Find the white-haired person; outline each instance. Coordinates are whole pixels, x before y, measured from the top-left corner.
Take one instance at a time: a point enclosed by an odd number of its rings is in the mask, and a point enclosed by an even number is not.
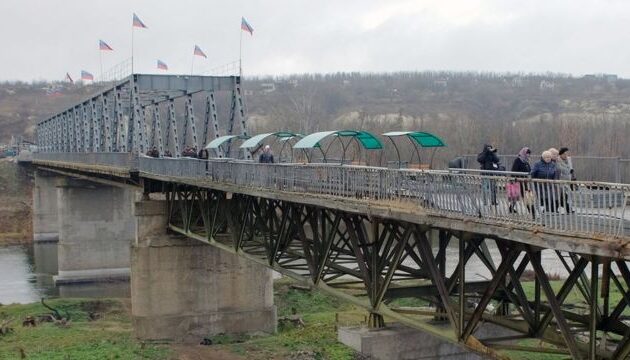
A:
[[[531,174],[532,179],[553,180],[558,179],[558,173],[555,162],[553,160],[553,156],[551,151],[548,150],[543,152],[540,160],[534,164]],[[535,191],[539,197],[541,206],[544,206],[546,211],[555,212],[557,208],[554,202],[558,201],[557,196],[553,190],[553,185],[550,184],[534,182],[533,185]]]
[[[259,157],[259,163],[274,163],[274,159],[273,155],[271,151],[271,147],[269,145],[265,145],[262,152]]]

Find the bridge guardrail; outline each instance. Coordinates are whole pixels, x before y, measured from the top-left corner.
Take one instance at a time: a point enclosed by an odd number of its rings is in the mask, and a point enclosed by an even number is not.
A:
[[[582,234],[621,237],[629,236],[626,208],[630,194],[630,185],[609,183],[549,181],[510,176],[459,173],[444,171],[404,170],[357,166],[341,166],[326,164],[266,164],[221,160],[175,159],[160,159],[141,157],[139,161],[140,171],[152,174],[186,178],[202,178],[246,187],[324,195],[417,204],[436,214],[488,219],[498,223],[528,226],[540,226],[552,230]]]
[[[33,160],[40,161],[49,161],[69,163],[77,163],[98,166],[105,166],[127,171],[133,171],[138,169],[138,157],[131,153],[114,152],[108,153],[75,153],[63,152],[61,153],[33,153]]]
[[[620,183],[626,183],[630,182],[630,159],[625,159],[618,157],[573,156],[572,157],[572,162],[578,179],[584,181],[598,181]],[[478,156],[469,154],[460,156],[465,159],[465,167],[471,169],[479,169],[479,164],[476,159]],[[501,162],[507,169],[511,168],[516,155],[499,155]],[[530,158],[532,164],[541,157],[533,154]]]
[[[610,237],[630,237],[630,214],[626,209],[630,200],[630,184],[577,181],[573,182],[530,179],[511,173],[500,173],[490,174],[474,170],[443,171],[383,168],[360,166],[341,166],[333,164],[261,164],[252,162],[221,159],[204,160],[189,158],[154,158],[123,153],[38,153],[33,157],[37,160],[78,163],[116,168],[184,179],[201,179],[226,183],[245,187],[351,198],[367,199],[418,205],[435,214],[465,218],[479,218],[497,223],[518,225],[527,227],[538,226],[551,230]]]

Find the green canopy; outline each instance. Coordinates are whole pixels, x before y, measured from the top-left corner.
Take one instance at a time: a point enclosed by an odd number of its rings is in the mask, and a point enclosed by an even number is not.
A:
[[[366,131],[344,130],[339,130],[337,131],[326,131],[309,134],[303,138],[294,145],[294,149],[305,149],[319,147],[319,142],[329,136],[350,137],[355,137],[364,149],[370,150],[383,149],[381,142],[372,134]]]
[[[280,139],[289,139],[297,136],[301,138],[303,136],[297,133],[287,132],[281,132],[269,133],[259,134],[254,136],[243,142],[240,148],[250,148],[258,146],[260,142],[262,142],[266,138],[270,136],[274,136]]]
[[[391,137],[402,136],[406,136],[415,141],[419,145],[423,147],[445,147],[446,145],[440,138],[430,133],[425,132],[409,131],[394,131],[392,132],[384,133],[383,136]]]
[[[248,136],[240,135],[224,135],[213,140],[204,148],[209,149],[217,149],[222,145],[227,142],[235,138],[242,139],[246,139],[250,138]]]
[[[446,145],[440,138],[432,134],[426,132],[412,131],[393,131],[391,132],[383,133],[382,135],[388,138],[392,143],[396,151],[398,162],[398,167],[402,166],[400,150],[393,138],[403,136],[407,138],[411,142],[420,163],[420,154],[419,147],[428,148],[433,148],[433,153],[429,165],[432,168],[433,158],[438,147],[445,147]],[[410,160],[413,160],[413,153]]]

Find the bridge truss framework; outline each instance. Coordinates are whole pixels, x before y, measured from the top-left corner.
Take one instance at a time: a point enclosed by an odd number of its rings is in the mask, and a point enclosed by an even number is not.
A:
[[[225,107],[230,110],[225,123],[225,130],[228,135],[240,127],[240,133],[247,136],[247,126],[240,77],[150,75],[134,74],[84,101],[39,123],[37,134],[40,151],[47,152],[108,152],[125,152],[144,153],[155,146],[161,155],[168,151],[178,158],[185,146],[203,148],[207,142],[209,137],[216,138],[220,136],[220,113],[217,107],[217,97],[219,93],[229,93],[229,104]],[[199,129],[199,117],[203,120],[202,129]]]
[[[630,271],[625,261],[603,257],[555,251],[570,276],[560,284],[551,281],[541,263],[541,248],[465,231],[452,231],[404,221],[373,217],[335,209],[220,191],[173,183],[164,183],[169,212],[169,228],[174,231],[232,252],[268,266],[282,273],[369,309],[371,326],[382,326],[384,316],[463,345],[475,351],[499,358],[504,357],[498,350],[528,351],[569,354],[576,359],[622,359],[630,355],[630,328],[622,319],[630,303]],[[473,256],[477,256],[492,274],[491,281],[466,282],[467,265]],[[474,334],[484,321],[511,330],[512,335],[498,338],[478,339]],[[426,310],[398,309],[387,305],[393,300],[407,297],[424,299],[430,307]],[[446,272],[446,248],[456,242],[459,249],[458,264],[453,271]],[[527,296],[521,277],[530,264],[535,274],[534,296]],[[573,308],[566,302],[575,288],[588,309]],[[513,344],[516,339],[539,338],[550,346],[522,346]],[[487,249],[490,242],[500,250],[501,262],[495,264]],[[439,246],[435,252],[429,238],[432,231],[439,233]],[[621,300],[610,300],[611,287],[615,287],[622,295]],[[449,331],[442,331],[445,324],[435,325],[435,318],[444,318]],[[488,310],[491,303],[498,311]]]

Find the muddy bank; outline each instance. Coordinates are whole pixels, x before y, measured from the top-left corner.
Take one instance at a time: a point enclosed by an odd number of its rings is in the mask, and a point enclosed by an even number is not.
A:
[[[32,242],[32,177],[29,172],[29,169],[18,165],[9,158],[0,159],[0,245],[19,244],[28,243]]]

